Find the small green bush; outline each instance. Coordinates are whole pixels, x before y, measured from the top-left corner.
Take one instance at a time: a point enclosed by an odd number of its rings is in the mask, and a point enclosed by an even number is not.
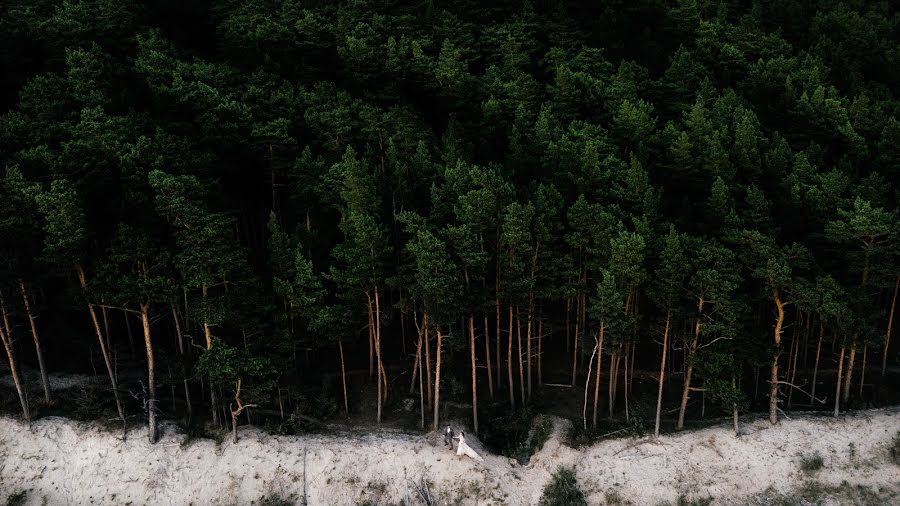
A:
[[[819,470],[824,467],[824,461],[822,456],[817,452],[810,455],[806,455],[801,457],[801,462],[800,466],[803,471],[807,473],[811,473]]]
[[[564,467],[560,467],[553,475],[551,481],[545,488],[539,503],[540,506],[572,506],[587,505],[586,499],[583,492],[579,490],[574,470]]]
[[[27,498],[27,493],[24,491],[20,491],[11,494],[7,497],[6,506],[22,506],[26,504]]]

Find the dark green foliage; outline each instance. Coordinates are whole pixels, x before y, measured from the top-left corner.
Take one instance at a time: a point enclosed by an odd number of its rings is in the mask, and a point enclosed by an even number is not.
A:
[[[17,289],[27,283],[49,367],[89,371],[100,334],[124,369],[131,342],[117,308],[146,308],[156,351],[171,387],[182,372],[195,395],[202,379],[231,390],[239,377],[262,408],[329,416],[346,379],[349,404],[370,405],[361,389],[371,329],[377,328],[387,418],[400,402],[424,313],[446,338],[442,352],[443,400],[468,401],[472,383],[467,317],[474,319],[477,393],[488,396],[485,351],[492,350],[493,391],[528,405],[544,388],[536,381],[588,384],[585,363],[602,322],[605,333],[600,394],[606,398],[610,356],[634,360],[639,383],[615,398],[615,417],[630,403],[626,421],[611,420],[603,432],[640,433],[647,419],[645,373],[658,369],[661,331],[670,323],[668,364],[678,364],[663,395],[667,413],[683,360],[693,367],[692,388],[702,388],[717,412],[760,408],[760,368],[778,365],[784,382],[800,341],[798,382],[808,382],[818,322],[822,322],[821,370],[831,370],[842,347],[892,370],[898,358],[896,342],[883,352],[898,261],[900,155],[898,17],[896,2],[527,2],[301,2],[219,2],[209,8],[189,2],[9,1],[0,7],[0,282],[24,366],[33,367],[28,316]],[[518,313],[532,358],[527,393],[517,369],[507,385],[507,339],[518,367],[518,331],[509,336],[509,309]],[[511,440],[491,443],[509,454],[520,454],[526,423],[510,418]],[[848,405],[885,401],[868,370],[861,390]],[[786,308],[780,339],[771,332],[777,303]],[[122,392],[139,390],[132,371],[121,370]],[[84,310],[101,311],[116,313],[95,326]],[[535,373],[538,327],[543,332],[541,373]]]
[[[566,468],[560,467],[553,475],[550,482],[545,488],[539,503],[542,506],[575,506],[587,504],[584,494],[578,486],[574,470]]]

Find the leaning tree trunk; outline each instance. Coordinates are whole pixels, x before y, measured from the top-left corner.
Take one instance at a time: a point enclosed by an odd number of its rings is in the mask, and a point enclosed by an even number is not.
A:
[[[770,423],[774,425],[778,423],[778,364],[780,353],[782,327],[784,320],[784,303],[781,298],[779,291],[774,291],[773,295],[777,309],[777,317],[774,334],[775,348],[771,370],[770,381],[769,416]]]
[[[13,381],[20,401],[24,419],[30,423],[30,415],[26,391],[19,375],[18,366],[13,345],[11,336],[6,333],[3,327],[0,327],[0,340],[2,340],[7,356]],[[3,309],[4,317],[6,313],[4,305]]]
[[[882,377],[885,375],[887,366],[888,356],[888,351],[891,335],[892,337],[892,325],[894,317],[897,299],[898,288],[900,290],[900,275],[898,275],[896,279],[894,292],[891,305],[883,349],[881,373]]]
[[[148,423],[148,436],[151,444],[156,442],[157,437],[156,414],[156,394],[154,353],[151,335],[149,316],[149,303],[142,303],[140,306],[140,312],[143,326],[148,372],[147,401]]]
[[[369,329],[370,339],[374,341],[374,347],[376,355],[378,359],[376,364],[378,368],[376,373],[377,389],[377,409],[376,422],[381,423],[382,407],[383,385],[381,378],[380,365],[380,353],[378,344],[377,332],[374,327],[375,323],[373,308],[373,301],[369,292],[366,292],[369,321]]]
[[[659,436],[661,420],[661,409],[665,371],[668,343],[669,331],[671,319],[671,310],[667,314],[665,328],[659,379],[657,404],[656,408],[654,436],[658,438]]]
[[[824,334],[824,323],[820,315],[819,324],[819,335],[817,343],[814,365],[814,369],[812,377],[812,381],[810,397],[811,397],[810,403],[811,407],[816,401],[815,395],[816,391],[817,375],[820,358],[822,341]]]
[[[477,399],[476,366],[475,336],[474,325],[474,318],[471,314],[469,320],[470,345],[472,394],[473,426],[475,434],[478,434],[478,422]]]
[[[435,376],[434,395],[433,418],[433,430],[437,431],[439,424],[439,405],[440,385],[440,381],[442,346],[442,333],[440,328],[438,325],[437,330],[436,359]]]
[[[99,343],[101,351],[111,384],[115,402],[120,419],[125,427],[126,423],[123,406],[120,398],[115,375],[113,369],[111,360],[99,322],[94,305],[88,302],[88,309]],[[76,270],[83,292],[87,292],[86,276],[83,269],[80,265],[76,265]]]
[[[43,350],[39,336],[35,317],[32,311],[27,289],[24,280],[19,279],[19,286],[27,316],[29,320],[32,335],[36,351],[46,403],[49,404],[51,400],[49,383],[47,371],[45,366]]]

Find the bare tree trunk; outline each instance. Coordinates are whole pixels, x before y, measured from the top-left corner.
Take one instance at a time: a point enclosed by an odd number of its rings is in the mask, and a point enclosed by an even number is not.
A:
[[[566,297],[566,321],[565,325],[566,333],[566,353],[570,352],[570,338],[571,340],[570,331],[570,322],[571,304],[572,302],[571,297]]]
[[[671,310],[667,314],[665,328],[659,379],[657,404],[656,409],[654,437],[659,438],[661,419],[661,408],[663,393],[663,389],[668,343],[669,331],[671,319]]]
[[[543,321],[539,318],[538,323],[537,348],[537,367],[538,385],[541,386],[543,385],[542,376],[542,341],[543,337],[542,330],[542,325]]]
[[[376,353],[377,365],[380,372],[383,383],[382,396],[382,404],[386,402],[389,392],[389,383],[387,378],[382,355],[382,331],[380,316],[380,297],[377,285],[375,288],[375,300],[376,332],[375,336],[376,340]]]
[[[97,315],[93,304],[88,303],[88,307],[92,322],[99,341],[101,352],[109,376],[118,413],[124,427],[126,423],[123,406],[120,398],[116,380],[109,354],[106,345],[106,340],[104,339]],[[80,265],[76,265],[76,271],[83,291],[87,291],[86,277],[83,269]]]
[[[795,385],[798,357],[800,345],[799,335],[795,332],[793,339],[792,346],[793,350],[792,351],[790,373],[790,383]],[[790,388],[788,394],[787,407],[792,408],[792,402],[793,388]]]
[[[810,398],[811,396],[810,405],[815,404],[815,397],[817,382],[817,375],[821,351],[821,347],[824,334],[824,323],[820,315],[819,324],[819,335],[817,343],[814,365],[814,369],[812,377],[811,393]]]
[[[442,333],[440,327],[437,328],[436,362],[434,394],[433,429],[434,431],[438,430],[439,422],[439,407],[441,362],[442,348]]]
[[[420,327],[416,330],[418,330],[418,337],[417,341],[415,357],[412,376],[409,393],[412,394],[415,392],[417,377],[421,368],[420,366],[422,347],[422,333],[423,329]],[[419,325],[416,323],[417,327]]]
[[[205,313],[207,311],[208,289],[207,285],[202,285],[202,295],[204,307],[203,327],[207,350],[211,349],[213,344],[212,339],[211,330],[208,319]],[[212,417],[213,424],[217,426],[219,425],[219,417],[218,406],[217,389],[212,385],[210,385],[210,394]]]
[[[432,408],[432,376],[431,369],[430,346],[428,319],[428,314],[426,310],[423,315],[423,327],[425,350],[425,362],[427,377],[426,386],[428,406]]]
[[[484,319],[485,337],[486,366],[488,377],[489,394],[492,400],[494,398],[493,375],[491,361],[490,338],[488,322],[488,318],[485,314]]]
[[[778,415],[777,411],[778,407],[778,362],[780,354],[781,338],[782,328],[784,320],[784,304],[778,291],[774,291],[773,295],[777,310],[777,318],[774,332],[775,350],[771,369],[770,384],[769,413],[769,422],[774,425],[778,423]]]
[[[343,394],[344,406],[345,410],[345,414],[349,414],[349,410],[348,397],[346,375],[344,356],[343,348],[342,343],[342,339],[339,338],[338,342],[339,346],[339,350],[341,371]]]
[[[375,346],[374,325],[374,321],[371,297],[369,293],[367,291],[368,330],[369,352],[369,378],[373,377],[375,373]],[[379,403],[380,401],[380,393],[379,395]]]
[[[184,385],[185,398],[189,421],[192,417],[192,403],[190,394],[189,383],[187,375],[187,363],[185,353],[183,335],[181,327],[180,320],[177,310],[176,305],[172,303],[171,308],[174,323],[175,323],[179,354],[182,365],[183,387]]]
[[[883,349],[881,373],[883,377],[886,373],[888,357],[888,352],[890,340],[892,336],[892,325],[894,317],[897,299],[898,288],[900,290],[900,275],[898,275],[895,282],[895,288],[892,300],[884,343]]]
[[[50,404],[51,400],[49,383],[47,371],[45,365],[43,351],[36,324],[36,319],[32,311],[27,289],[24,280],[20,278],[19,285],[27,316],[29,321],[37,356],[46,403]]]
[[[834,409],[833,416],[837,417],[839,414],[840,400],[841,386],[844,358],[845,351],[845,347],[841,345],[840,352],[840,357],[838,366],[836,386],[835,394]]]
[[[154,352],[151,337],[149,314],[149,304],[141,303],[140,308],[146,351],[148,374],[148,384],[147,388],[148,392],[147,406],[148,418],[148,436],[151,444],[156,442],[157,436],[156,413],[156,396],[155,373]]]
[[[589,360],[587,372],[587,377],[586,384],[584,389],[583,404],[583,425],[584,429],[587,429],[586,415],[588,395],[589,385],[591,377],[591,373],[593,364],[599,345],[599,340],[595,340],[595,345],[593,349]],[[596,408],[594,412],[596,415]],[[596,407],[596,401],[595,403],[595,409]]]
[[[425,418],[425,408],[424,397],[425,395],[423,387],[423,367],[421,359],[418,363],[419,381],[420,412],[420,428],[424,430]],[[430,385],[429,387],[429,393],[430,391]]]
[[[576,302],[577,307],[576,311],[575,332],[573,337],[574,341],[573,346],[572,372],[571,377],[572,375],[571,383],[573,387],[576,385],[576,380],[578,361],[580,334],[580,298]]]
[[[597,424],[597,420],[599,400],[599,394],[601,377],[602,361],[602,355],[603,343],[605,335],[605,321],[601,321],[601,324],[599,333],[597,351],[598,349],[594,396],[593,402],[592,423],[592,427],[596,428]],[[589,376],[585,387],[587,390],[590,379]]]
[[[134,341],[133,333],[130,320],[128,316],[128,311],[123,309],[122,312],[124,321],[125,321],[131,355],[132,358],[136,358],[136,349]],[[187,311],[187,305],[184,310]]]
[[[856,351],[857,335],[854,335],[851,342],[847,365],[846,373],[844,376],[844,380],[842,396],[842,401],[845,405],[848,402],[853,371],[855,361]]]
[[[735,435],[739,437],[740,435],[739,425],[738,406],[736,402],[732,404],[733,428],[734,426]],[[732,377],[732,386],[736,391],[736,384],[735,379],[736,378]]]
[[[862,400],[865,377],[867,357],[867,344],[864,344],[862,364],[861,365],[860,374],[861,374],[859,386],[859,392],[860,402],[864,401]]]
[[[527,316],[526,335],[526,347],[527,369],[527,394],[529,400],[532,395],[532,331],[533,309],[533,303],[529,301],[529,307]]]
[[[499,258],[498,260],[498,272],[496,276],[495,301],[495,307],[496,341],[495,345],[496,369],[496,374],[497,388],[499,389],[502,385],[501,362],[501,304],[499,294],[500,289],[499,272]]]
[[[0,327],[0,336],[6,352],[11,373],[13,380],[20,402],[24,419],[30,423],[30,413],[28,404],[26,391],[19,375],[18,366],[16,358],[11,335],[4,331],[4,327]],[[3,308],[4,320],[6,320],[6,310],[4,304]],[[6,325],[7,330],[10,328]]]
[[[512,356],[514,334],[513,333],[513,325],[514,321],[513,314],[513,308],[511,304],[509,306],[509,325],[507,359],[507,368],[509,388],[510,403],[512,408],[515,409],[515,389],[513,377],[513,363]]]
[[[693,368],[694,355],[699,344],[699,339],[701,327],[701,321],[699,315],[695,322],[694,337],[689,347],[685,352],[686,369],[678,420],[676,428],[678,430],[683,429],[684,423],[684,419],[690,392]],[[705,301],[701,297],[698,302],[698,314],[702,315],[703,308]]]
[[[471,368],[472,391],[473,427],[476,434],[478,434],[478,422],[477,399],[476,366],[475,336],[474,325],[474,317],[470,313],[469,320],[470,346]]]
[[[525,393],[525,381],[523,365],[522,335],[521,330],[521,325],[519,308],[516,306],[516,328],[518,348],[518,355],[519,373],[521,397],[523,406],[526,400]]]

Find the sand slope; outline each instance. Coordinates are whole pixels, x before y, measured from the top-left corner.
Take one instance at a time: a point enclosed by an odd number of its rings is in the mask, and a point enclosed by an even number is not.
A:
[[[28,490],[28,504],[252,504],[271,494],[310,504],[398,503],[417,495],[411,483],[426,479],[440,504],[535,504],[557,466],[573,466],[590,504],[602,504],[616,496],[639,505],[678,501],[679,496],[714,499],[714,504],[760,503],[759,493],[788,492],[810,477],[800,469],[801,457],[819,451],[826,466],[812,476],[820,483],[837,485],[844,481],[882,489],[888,495],[900,492],[900,467],[888,462],[888,445],[900,428],[900,409],[859,412],[840,418],[794,418],[772,428],[763,419],[744,426],[745,435],[736,439],[726,426],[664,437],[660,441],[623,439],[602,442],[578,451],[561,443],[567,422],[557,419],[552,437],[524,468],[505,458],[485,453],[473,436],[466,437],[485,458],[484,464],[457,456],[441,445],[437,435],[422,436],[391,432],[318,436],[272,436],[253,429],[242,429],[240,443],[186,440],[172,425],[164,425],[160,442],[150,446],[143,431],[133,431],[125,442],[96,426],[59,418],[45,418],[29,427],[9,418],[0,418],[0,503],[11,493]]]

